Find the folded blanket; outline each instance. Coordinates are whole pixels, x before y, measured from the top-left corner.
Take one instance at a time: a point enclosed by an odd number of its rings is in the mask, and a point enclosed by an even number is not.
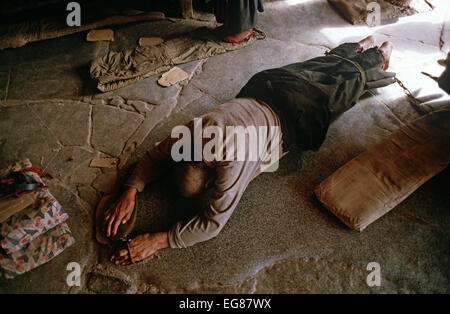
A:
[[[224,34],[216,29],[205,28],[204,27],[180,37],[172,39],[155,46],[139,47],[118,52],[111,51],[104,56],[93,60],[91,64],[90,72],[91,78],[97,81],[97,87],[100,91],[105,92],[113,90],[131,84],[155,74],[160,73],[169,69],[175,65],[210,57],[230,51],[240,49],[260,39],[265,39],[265,34],[261,31],[255,28],[253,35],[239,43],[228,43],[223,41]]]

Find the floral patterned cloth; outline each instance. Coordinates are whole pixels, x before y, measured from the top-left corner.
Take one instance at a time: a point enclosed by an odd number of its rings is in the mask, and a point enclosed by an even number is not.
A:
[[[9,255],[0,253],[0,265],[3,269],[5,278],[11,279],[18,275],[22,274],[35,268],[47,262],[75,243],[75,241],[67,224],[63,223],[55,227],[51,230],[39,236],[22,248]]]
[[[6,278],[12,278],[31,270],[47,262],[75,243],[75,240],[68,226],[65,222],[69,216],[62,208],[58,201],[46,190],[41,190],[33,192],[36,198],[35,204],[28,207],[16,214],[10,217],[7,221],[0,225],[0,265]],[[26,160],[19,162],[0,172],[0,179],[12,171],[18,171],[33,166],[27,158]],[[42,182],[40,176],[33,172],[24,172],[28,175],[32,176],[37,182]]]
[[[46,190],[42,190],[34,192],[37,200],[35,204],[12,216],[4,223],[0,225],[0,243],[2,248],[9,254],[13,253],[19,250],[25,245],[29,243],[40,235],[51,229],[57,225],[67,220],[68,216],[54,197]],[[6,176],[11,171],[18,171],[32,166],[30,161],[27,159],[10,167],[6,170],[0,172],[0,177]],[[33,172],[24,172],[31,176],[41,183],[43,182],[39,175]]]

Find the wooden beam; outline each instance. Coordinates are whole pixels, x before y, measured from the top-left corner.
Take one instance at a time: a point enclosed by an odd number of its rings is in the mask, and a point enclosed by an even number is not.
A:
[[[179,0],[180,5],[181,9],[181,14],[183,17],[184,18],[193,18],[193,7],[192,0]]]

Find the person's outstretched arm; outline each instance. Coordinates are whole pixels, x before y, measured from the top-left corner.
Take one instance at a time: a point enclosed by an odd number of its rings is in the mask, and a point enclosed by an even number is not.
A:
[[[147,152],[143,158],[138,163],[132,174],[125,183],[126,189],[119,198],[105,213],[105,220],[104,224],[106,237],[115,236],[120,225],[120,224],[124,224],[131,218],[135,204],[135,197],[137,192],[142,192],[147,184],[155,181],[160,178],[162,174],[166,169],[171,159],[170,152],[173,139],[169,136],[162,142]]]
[[[157,181],[166,170],[171,160],[171,149],[174,139],[169,136],[166,139],[150,150],[143,157],[136,166],[132,174],[125,183],[125,186],[135,188],[137,192],[142,192],[147,184]]]

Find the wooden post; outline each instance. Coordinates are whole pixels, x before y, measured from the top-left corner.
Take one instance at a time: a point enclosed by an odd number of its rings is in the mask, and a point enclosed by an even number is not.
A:
[[[181,9],[181,13],[184,19],[185,18],[193,18],[193,7],[192,0],[179,0],[180,5]]]

